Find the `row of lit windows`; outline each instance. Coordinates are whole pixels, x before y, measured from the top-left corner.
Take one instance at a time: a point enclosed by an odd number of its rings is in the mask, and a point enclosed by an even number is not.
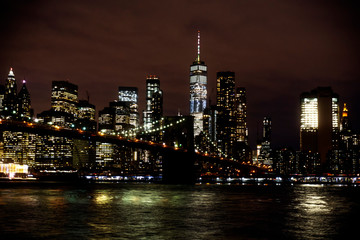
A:
[[[339,114],[338,107],[338,99],[336,98],[332,98],[332,124],[333,128],[338,128],[339,126],[339,116],[338,112]]]
[[[318,99],[316,98],[304,98],[302,103],[301,104],[301,129],[311,129],[318,128]]]

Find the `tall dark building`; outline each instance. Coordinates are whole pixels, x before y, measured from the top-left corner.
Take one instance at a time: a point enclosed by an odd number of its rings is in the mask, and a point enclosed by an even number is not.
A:
[[[348,109],[346,103],[344,103],[342,115],[341,119],[340,130],[343,133],[349,133],[351,132],[351,128],[349,119],[348,114]]]
[[[96,131],[96,127],[97,123],[95,118],[96,112],[95,106],[92,104],[90,104],[88,100],[79,100],[78,104],[77,105],[78,108],[77,113],[78,113],[76,121],[76,128],[81,129],[85,131]]]
[[[0,118],[3,118],[4,116],[4,100],[5,90],[5,86],[1,84],[0,85]]]
[[[17,90],[17,86],[14,73],[12,68],[11,67],[8,76],[5,83],[4,104],[4,114],[6,118],[15,119],[18,117],[18,105]]]
[[[323,172],[328,165],[327,158],[328,152],[336,145],[339,131],[339,98],[338,94],[334,93],[330,87],[319,87],[309,92],[302,93],[300,97],[301,106],[300,142],[300,150],[307,152],[318,152],[320,155],[320,163]]]
[[[161,118],[163,110],[163,106],[162,105],[163,101],[162,92],[160,88],[160,82],[159,78],[154,75],[151,75],[147,77],[146,82],[146,108],[143,113],[143,117],[145,129],[147,129],[151,128],[153,123]]]
[[[360,154],[359,139],[359,135],[354,133],[352,130],[349,117],[349,113],[348,108],[346,103],[344,103],[341,120],[339,138],[339,144],[338,148],[333,150],[331,156],[331,169],[333,173],[355,174],[359,172],[360,162]]]
[[[156,92],[153,95],[151,103],[152,117],[153,121],[159,121],[163,116],[163,94],[161,90]]]
[[[33,111],[31,107],[31,103],[30,96],[29,92],[26,86],[26,82],[27,81],[23,80],[23,84],[21,89],[18,95],[19,100],[18,109],[19,118],[22,120],[27,121],[31,121],[33,115]]]
[[[271,130],[271,118],[269,117],[264,117],[263,122],[263,132],[262,136],[263,138],[263,142],[268,142],[270,146],[271,139],[271,135],[272,131]]]
[[[236,127],[235,88],[235,72],[217,72],[217,108],[218,112],[217,117],[217,141],[218,145],[226,156],[232,156],[234,152],[234,144],[236,141]]]
[[[236,90],[235,100],[236,114],[236,138],[237,142],[242,142],[246,144],[248,144],[248,136],[247,119],[247,115],[246,94],[246,89],[242,87],[238,87]]]
[[[261,163],[268,165],[272,165],[272,161],[271,152],[272,152],[271,145],[271,132],[272,134],[271,125],[271,118],[269,117],[264,117],[263,122],[263,130],[261,144],[260,153],[258,159]]]
[[[200,60],[200,33],[198,30],[197,58],[190,67],[190,115],[194,117],[194,136],[199,135],[202,130],[203,132],[203,112],[206,108],[207,96],[207,67],[204,62]]]
[[[203,120],[204,134],[208,136],[209,137],[211,141],[216,142],[216,137],[217,115],[218,113],[216,105],[210,105],[209,107],[204,110],[204,116]]]
[[[116,133],[120,133],[120,132],[129,130],[132,126],[130,124],[130,104],[129,102],[125,102],[113,101],[114,102],[110,102],[110,107],[114,109],[115,110],[114,113],[115,127],[114,129]]]
[[[105,107],[104,109],[99,111],[98,124],[98,130],[106,134],[110,134],[114,133],[115,129],[115,108],[109,107]]]

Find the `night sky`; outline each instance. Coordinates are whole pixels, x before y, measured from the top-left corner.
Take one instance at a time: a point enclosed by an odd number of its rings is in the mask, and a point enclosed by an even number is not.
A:
[[[140,111],[144,108],[146,75],[154,74],[159,76],[164,94],[164,115],[176,115],[179,109],[186,116],[189,112],[189,67],[196,58],[197,29],[201,31],[201,59],[208,65],[208,94],[215,105],[215,92],[216,71],[235,71],[237,85],[247,89],[248,119],[251,145],[255,143],[257,135],[261,135],[261,121],[264,116],[271,116],[273,125],[273,142],[275,146],[291,145],[298,150],[299,134],[299,95],[320,86],[331,86],[340,96],[341,102],[347,102],[354,128],[358,130],[360,119],[360,31],[360,5],[353,1],[291,1],[287,0],[271,1],[185,1],[140,1],[132,0],[74,1],[0,1],[0,32],[1,30],[0,63],[1,84],[5,82],[10,67],[13,67],[19,87],[22,79],[26,78],[35,114],[50,109],[51,81],[56,80],[67,80],[79,86],[79,99],[86,99],[89,92],[91,103],[96,105],[97,112],[117,98],[117,86],[134,86],[139,88]]]

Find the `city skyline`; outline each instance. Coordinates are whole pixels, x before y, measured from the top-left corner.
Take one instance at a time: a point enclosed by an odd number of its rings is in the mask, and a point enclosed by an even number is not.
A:
[[[299,123],[298,114],[300,109],[299,96],[302,92],[321,86],[329,86],[340,95],[340,103],[347,102],[349,111],[349,118],[356,130],[359,118],[359,100],[357,95],[359,72],[358,22],[354,20],[357,9],[351,3],[347,5],[333,2],[328,3],[291,3],[279,1],[275,6],[267,3],[243,3],[197,2],[194,11],[190,2],[178,2],[177,9],[166,4],[167,11],[159,4],[144,3],[140,4],[108,1],[100,6],[94,2],[84,5],[80,2],[66,3],[56,6],[51,2],[38,4],[4,2],[2,4],[2,34],[8,38],[2,40],[0,64],[3,84],[10,67],[13,67],[18,86],[24,77],[31,96],[32,104],[36,114],[49,109],[50,103],[51,82],[67,80],[79,86],[79,99],[86,99],[86,90],[90,95],[90,102],[95,105],[97,112],[117,98],[117,87],[122,86],[139,87],[139,113],[145,108],[145,75],[154,74],[160,77],[164,94],[164,115],[176,115],[179,109],[185,115],[189,115],[189,65],[196,57],[196,34],[200,29],[202,40],[202,58],[208,66],[208,95],[215,104],[216,71],[233,71],[236,75],[236,85],[247,89],[249,141],[252,146],[256,140],[257,132],[261,132],[261,123],[265,115],[272,118],[273,137],[274,145],[284,145],[288,143],[294,147],[299,145]],[[223,18],[212,19],[218,11]],[[180,16],[183,11],[188,12],[188,17]],[[96,12],[94,7],[101,7]],[[92,19],[102,19],[97,22]],[[163,19],[155,16],[162,15]]]

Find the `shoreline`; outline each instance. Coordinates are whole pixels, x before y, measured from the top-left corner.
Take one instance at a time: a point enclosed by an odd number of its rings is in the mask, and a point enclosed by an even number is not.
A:
[[[199,178],[191,184],[183,184],[184,185],[207,185],[205,184],[229,185],[296,185],[302,184],[309,185],[330,185],[353,186],[360,185],[360,177],[329,177],[327,178],[323,177],[307,176],[305,177],[290,179],[283,179],[279,177],[273,178],[256,177],[246,178],[245,177],[239,178],[207,178],[205,179]],[[100,178],[96,177],[91,178],[82,176],[83,177],[72,178],[53,176],[44,178],[14,178],[0,177],[0,183],[19,183],[23,182],[30,183],[84,183],[88,184],[97,183],[142,183],[165,184],[181,184],[183,183],[167,183],[158,179],[151,178],[147,179],[138,179],[135,177],[107,177]]]

